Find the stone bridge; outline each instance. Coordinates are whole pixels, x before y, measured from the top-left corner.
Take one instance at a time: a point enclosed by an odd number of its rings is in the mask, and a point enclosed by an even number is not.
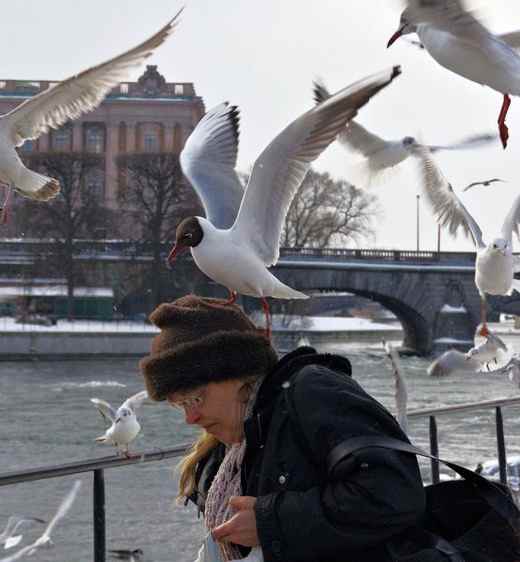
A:
[[[403,346],[413,352],[424,354],[441,351],[449,347],[464,349],[471,347],[480,312],[479,294],[474,283],[474,253],[445,252],[422,252],[391,250],[340,249],[287,249],[281,249],[281,258],[272,271],[282,281],[301,291],[310,293],[350,292],[380,303],[396,315],[402,324],[405,335]],[[144,242],[112,241],[79,241],[75,244],[76,260],[106,263],[127,261],[133,263],[151,261],[151,244]],[[45,241],[0,241],[0,265],[11,266],[31,263],[33,255],[45,253]],[[497,320],[499,310],[520,314],[520,301],[516,295],[493,300],[489,316],[490,320]],[[166,243],[161,251],[166,256],[170,246]]]

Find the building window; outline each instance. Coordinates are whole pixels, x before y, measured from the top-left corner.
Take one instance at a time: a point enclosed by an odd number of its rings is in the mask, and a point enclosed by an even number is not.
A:
[[[184,94],[184,85],[182,84],[175,84],[174,87],[174,94],[177,96],[183,96]]]
[[[121,83],[120,86],[120,93],[123,95],[128,95],[129,91],[129,85],[126,83]]]
[[[105,150],[105,131],[103,126],[99,125],[88,125],[86,129],[85,136],[85,151],[92,153],[103,153]]]
[[[30,153],[34,151],[36,142],[33,140],[26,140],[22,146],[21,147],[21,151],[25,153]]]
[[[5,89],[7,84],[6,85],[6,81],[0,81],[0,89]]]
[[[157,152],[159,148],[158,135],[154,132],[145,132],[143,139],[143,148],[144,152]]]
[[[92,170],[87,174],[85,182],[85,195],[90,198],[91,196],[99,201],[103,201],[104,197],[104,191],[105,187],[104,174],[101,170]]]
[[[51,132],[51,146],[54,151],[70,151],[72,147],[72,130],[70,126],[67,126],[62,128]]]

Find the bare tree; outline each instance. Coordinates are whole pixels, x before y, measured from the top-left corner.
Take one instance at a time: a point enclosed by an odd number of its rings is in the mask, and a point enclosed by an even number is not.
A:
[[[327,173],[319,173],[311,169],[306,176],[294,198],[286,218],[281,240],[281,246],[288,247],[304,247],[323,248],[357,242],[360,238],[373,235],[374,231],[371,222],[378,212],[377,198],[361,190],[344,180],[335,180]]]
[[[150,272],[150,283],[151,305],[155,306],[162,302],[161,287],[161,274],[165,272],[164,251],[164,243],[175,239],[175,228],[184,217],[199,213],[200,205],[194,192],[183,177],[177,154],[166,152],[135,153],[118,156],[117,162],[120,172],[125,179],[119,186],[118,198],[132,221],[132,230],[140,239],[150,242],[153,257]]]
[[[53,152],[45,153],[25,154],[24,158],[28,166],[58,180],[61,188],[59,195],[53,200],[46,202],[40,202],[25,200],[18,207],[19,222],[25,236],[31,236],[52,240],[53,250],[45,259],[47,267],[60,271],[64,275],[67,285],[67,304],[68,318],[72,319],[74,315],[74,291],[80,272],[79,266],[74,259],[75,250],[74,241],[80,238],[96,238],[98,229],[104,229],[109,221],[109,212],[102,204],[102,193],[88,189],[94,185],[100,186],[98,182],[89,182],[92,177],[102,178],[104,167],[104,159],[101,155],[83,152]]]

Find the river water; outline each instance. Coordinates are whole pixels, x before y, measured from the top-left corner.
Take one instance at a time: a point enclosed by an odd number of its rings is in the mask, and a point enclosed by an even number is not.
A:
[[[94,438],[105,431],[102,419],[88,399],[99,396],[117,406],[129,396],[143,389],[135,359],[54,362],[0,363],[0,473],[109,455],[111,448],[94,442]],[[141,548],[148,562],[192,562],[204,530],[192,506],[175,505],[176,486],[175,459],[108,470],[105,474],[108,548]],[[507,397],[520,396],[519,390],[503,377],[487,375],[459,375],[442,379],[427,377],[428,360],[403,357],[409,388],[409,407],[413,409]],[[438,418],[441,456],[473,468],[479,460],[496,457],[494,415],[493,410]],[[80,477],[83,486],[68,516],[58,524],[53,535],[55,548],[40,552],[30,559],[45,562],[92,562],[92,474]],[[0,488],[0,532],[10,514],[21,514],[49,518],[72,485],[73,476]],[[334,345],[319,349],[346,354],[352,362],[354,377],[390,410],[394,410],[393,383],[390,366],[380,347]],[[181,414],[163,403],[158,405],[151,403],[144,406],[139,415],[144,429],[134,444],[134,450],[165,448],[191,441],[195,431],[185,425]],[[520,453],[520,407],[504,408],[508,453]],[[427,446],[427,419],[411,422],[410,436],[418,445]],[[39,528],[27,531],[27,539],[36,538]],[[519,351],[520,341],[511,338],[510,342]],[[427,462],[423,467],[427,476]]]

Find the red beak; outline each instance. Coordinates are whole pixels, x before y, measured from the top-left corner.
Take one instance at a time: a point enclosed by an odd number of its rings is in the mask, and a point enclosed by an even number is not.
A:
[[[172,249],[169,254],[166,261],[169,267],[172,267],[173,263],[175,260],[177,255],[181,254],[183,252],[187,251],[189,248],[186,246],[179,246],[177,243]]]
[[[488,337],[490,334],[486,324],[483,324],[478,333],[480,336],[484,337]]]
[[[397,31],[393,34],[389,41],[387,45],[387,49],[388,48],[398,39],[402,36],[404,29],[405,26],[403,26]]]

